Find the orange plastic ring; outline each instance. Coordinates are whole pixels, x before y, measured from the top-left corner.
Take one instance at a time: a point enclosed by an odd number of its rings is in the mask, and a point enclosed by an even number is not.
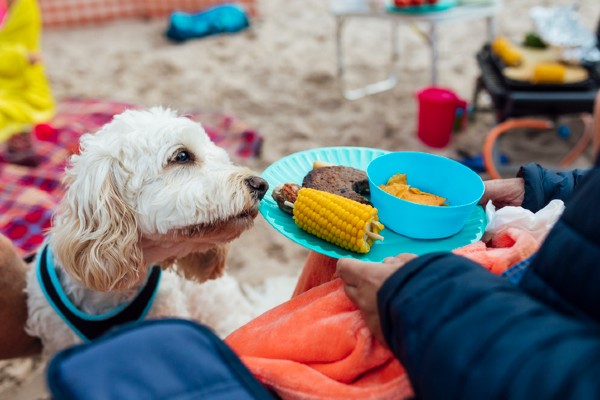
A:
[[[554,125],[551,121],[534,119],[511,119],[499,124],[490,131],[484,140],[483,149],[483,159],[485,168],[491,179],[498,179],[502,178],[495,166],[493,158],[493,151],[496,141],[499,136],[512,129],[518,128],[549,129],[553,127]]]

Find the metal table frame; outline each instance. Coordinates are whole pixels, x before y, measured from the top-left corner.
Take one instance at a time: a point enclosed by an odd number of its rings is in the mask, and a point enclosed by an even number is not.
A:
[[[438,81],[438,35],[437,26],[441,23],[479,19],[485,19],[487,26],[487,38],[489,42],[495,37],[495,19],[500,7],[499,1],[491,3],[464,5],[459,5],[444,11],[419,14],[408,14],[388,12],[382,2],[375,4],[366,0],[331,0],[330,5],[331,11],[335,18],[336,28],[336,46],[337,76],[343,96],[349,100],[353,100],[392,89],[398,81],[398,63],[400,56],[398,41],[399,24],[407,24],[416,29],[429,45],[431,53],[431,84],[435,85]],[[342,44],[345,22],[352,18],[374,18],[381,19],[391,22],[390,70],[385,80],[372,83],[360,88],[352,89],[346,89],[345,77],[346,71],[345,58]],[[418,27],[418,23],[428,24],[428,29],[424,31]]]

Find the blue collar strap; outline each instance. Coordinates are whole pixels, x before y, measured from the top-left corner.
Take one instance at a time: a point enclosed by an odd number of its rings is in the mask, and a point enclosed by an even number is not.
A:
[[[132,301],[121,306],[109,313],[101,315],[87,315],[75,307],[68,298],[61,286],[53,264],[53,258],[47,244],[38,256],[36,268],[38,279],[45,297],[54,309],[79,337],[86,341],[90,341],[100,336],[109,330],[124,323],[135,322],[144,319],[154,300],[160,282],[161,268],[157,266],[152,266],[146,283],[139,291]]]

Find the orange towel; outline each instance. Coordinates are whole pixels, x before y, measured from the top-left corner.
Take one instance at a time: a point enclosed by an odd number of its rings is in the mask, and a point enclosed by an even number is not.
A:
[[[300,276],[297,281],[295,289],[292,295],[292,298],[297,296],[312,288],[332,280],[336,272],[337,259],[333,258],[311,251],[306,260]]]
[[[237,353],[258,379],[273,389],[284,399],[403,399],[413,394],[403,368],[390,351],[374,339],[356,307],[345,295],[341,279],[337,278],[299,295],[250,322],[227,337],[226,341]]]
[[[345,295],[341,280],[334,277],[337,260],[315,253],[310,253],[291,300],[265,313],[228,336],[226,341],[259,380],[268,386],[284,399],[402,399],[411,397],[413,392],[404,369],[389,350],[374,339],[362,318],[359,310]],[[518,229],[508,229],[491,240],[489,248],[481,241],[453,251],[483,265],[491,271],[499,274],[515,263],[527,257],[537,250],[539,243],[528,233]]]
[[[502,231],[491,239],[488,245],[480,241],[470,245],[454,250],[453,253],[466,257],[482,265],[493,273],[499,275],[515,264],[531,256],[539,247],[539,242],[527,231],[515,228],[509,228]]]

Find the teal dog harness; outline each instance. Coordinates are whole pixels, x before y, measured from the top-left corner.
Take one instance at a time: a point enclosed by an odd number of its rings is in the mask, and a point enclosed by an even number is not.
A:
[[[153,303],[161,279],[161,267],[153,266],[144,285],[130,302],[119,305],[116,309],[102,315],[93,315],[87,314],[78,309],[70,300],[64,291],[61,285],[55,269],[53,255],[47,243],[38,255],[36,265],[37,277],[43,292],[49,303],[71,329],[82,339],[86,342],[93,340],[116,326],[126,323],[139,321],[143,320]]]

